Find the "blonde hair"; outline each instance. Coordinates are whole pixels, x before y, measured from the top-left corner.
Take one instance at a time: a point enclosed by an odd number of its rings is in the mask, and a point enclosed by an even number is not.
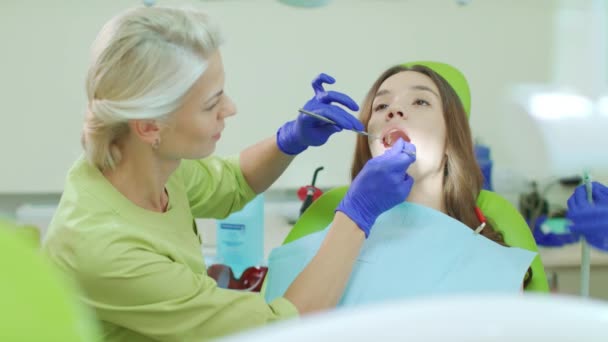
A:
[[[173,112],[179,108],[188,91],[207,68],[206,59],[222,44],[219,31],[206,14],[196,10],[160,7],[143,7],[129,10],[113,18],[103,26],[92,47],[92,60],[87,76],[86,85],[88,100],[88,110],[82,137],[82,142],[88,161],[102,170],[115,167],[121,158],[118,142],[129,133],[128,121],[136,119],[166,119]]]

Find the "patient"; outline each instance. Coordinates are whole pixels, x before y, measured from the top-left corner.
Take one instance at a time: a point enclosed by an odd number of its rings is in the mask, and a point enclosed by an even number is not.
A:
[[[483,215],[476,206],[476,200],[482,188],[483,177],[475,158],[467,111],[455,89],[433,69],[423,65],[400,66],[387,69],[373,84],[361,106],[360,119],[369,133],[382,139],[371,139],[358,135],[351,174],[353,180],[368,160],[382,154],[400,139],[415,146],[416,160],[406,171],[414,180],[414,185],[404,204],[392,209],[376,221],[373,232],[365,245],[343,299],[348,303],[409,296],[482,291],[516,291],[526,286],[531,278],[530,264],[534,254],[515,248],[505,248],[503,237]],[[321,242],[321,231],[274,250],[269,259],[270,272],[268,279],[269,298],[278,295],[291,280],[290,272],[297,273]],[[501,267],[511,268],[510,285],[506,287],[496,286],[496,280],[481,284],[482,278],[501,277]],[[401,285],[391,288],[386,279],[405,269],[415,274],[412,278],[405,276]],[[460,78],[466,87],[466,81],[458,71],[445,64],[433,64],[433,68],[439,67]],[[436,258],[422,265],[420,260],[395,259],[400,257],[409,258]],[[386,292],[369,299],[366,291],[373,287],[373,292]],[[460,243],[469,244],[474,251],[467,254],[467,246],[453,246]],[[376,269],[388,270],[392,274],[375,273]],[[380,278],[376,283],[369,281],[370,277]],[[509,264],[509,260],[516,260],[516,266]],[[472,240],[475,229],[480,233]],[[489,272],[494,274],[477,274],[481,272]]]
[[[385,71],[373,84],[362,105],[359,118],[369,133],[383,138],[379,140],[372,140],[360,135],[357,139],[351,173],[353,180],[368,160],[382,154],[400,138],[415,145],[417,153],[416,161],[406,172],[416,180],[407,201],[435,209],[455,218],[474,230],[482,225],[475,211],[477,197],[483,187],[483,176],[476,162],[470,128],[468,122],[468,114],[455,90],[443,77],[427,66],[414,64],[410,66],[395,66]],[[490,222],[486,223],[480,234],[500,244],[505,245],[502,235],[493,228]],[[531,271],[529,268],[523,283],[525,288],[531,278]],[[442,68],[451,67],[442,64]]]

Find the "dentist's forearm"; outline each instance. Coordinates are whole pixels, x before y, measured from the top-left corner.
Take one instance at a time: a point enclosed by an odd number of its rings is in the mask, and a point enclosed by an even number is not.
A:
[[[240,166],[243,174],[250,187],[258,194],[266,190],[276,181],[289,165],[295,156],[288,155],[282,152],[278,147],[276,143],[276,136],[272,136],[242,151],[240,155]]]
[[[365,234],[351,219],[341,212],[337,212],[329,231],[319,250],[308,265],[295,280],[283,296],[294,304],[300,313],[304,314],[335,307],[342,296],[351,274],[355,262],[365,239]]]

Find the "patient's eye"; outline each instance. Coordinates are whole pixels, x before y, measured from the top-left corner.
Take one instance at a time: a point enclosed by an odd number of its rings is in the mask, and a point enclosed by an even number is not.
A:
[[[389,106],[385,104],[379,104],[374,107],[374,112],[380,111],[385,109]]]
[[[428,106],[431,104],[427,101],[422,99],[416,99],[413,103],[413,105],[420,106]]]

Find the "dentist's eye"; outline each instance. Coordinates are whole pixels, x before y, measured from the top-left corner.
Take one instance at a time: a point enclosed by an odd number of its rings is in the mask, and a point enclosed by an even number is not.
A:
[[[206,108],[201,109],[205,112],[211,111],[212,110],[216,108],[220,101],[218,101],[208,107]]]
[[[416,99],[413,103],[413,105],[420,106],[428,106],[431,104],[427,101],[422,99]]]
[[[380,104],[375,107],[374,108],[374,112],[380,111],[385,109],[389,106],[385,104]]]

